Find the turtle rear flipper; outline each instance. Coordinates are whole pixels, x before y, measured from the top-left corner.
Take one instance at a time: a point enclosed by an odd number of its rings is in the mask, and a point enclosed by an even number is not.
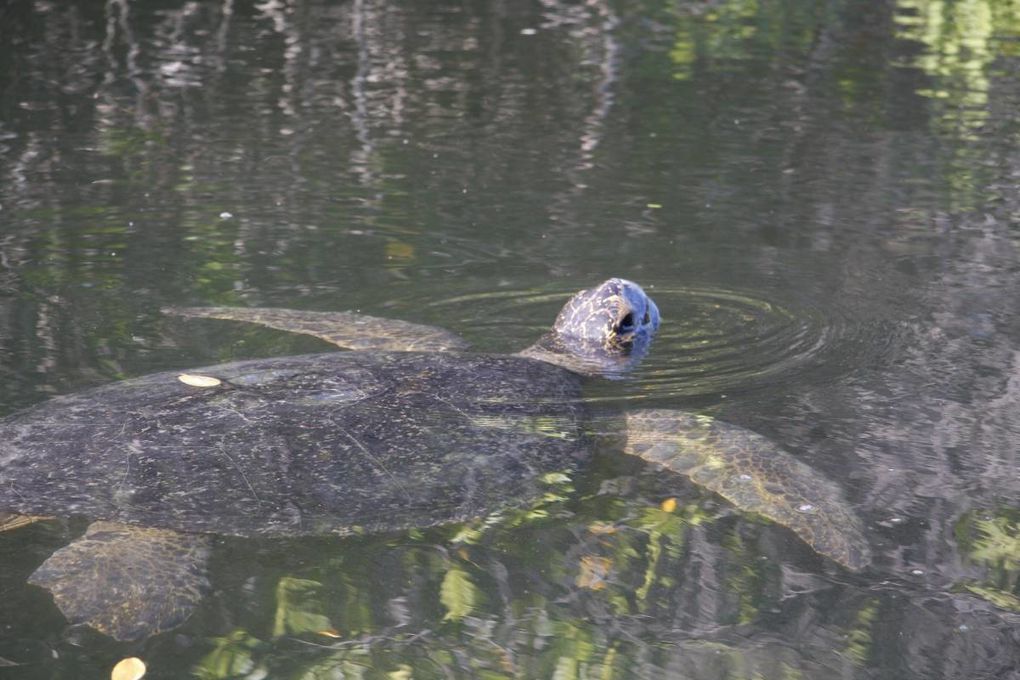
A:
[[[817,552],[855,572],[870,564],[870,550],[859,518],[844,500],[838,487],[761,435],[708,417],[667,410],[646,410],[627,414],[625,452],[689,477],[693,482],[718,494],[742,510],[757,513],[790,529]]]
[[[89,526],[85,535],[56,552],[33,573],[28,582],[49,590],[65,618],[72,624],[86,624],[118,640],[136,640],[175,627],[184,621],[207,592],[209,585],[205,573],[210,541],[206,536],[184,534],[168,530],[138,527],[100,520]]]
[[[210,318],[258,324],[280,330],[314,336],[345,349],[389,351],[450,351],[464,349],[468,344],[452,332],[435,327],[347,312],[325,312],[267,308],[204,307],[196,308],[168,307],[163,309],[163,313],[192,318]]]

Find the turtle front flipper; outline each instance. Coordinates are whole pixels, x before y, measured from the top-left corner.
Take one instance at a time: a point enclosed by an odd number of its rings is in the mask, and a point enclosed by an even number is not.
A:
[[[466,348],[465,340],[444,329],[397,320],[387,319],[347,312],[323,312],[268,308],[203,307],[197,308],[169,307],[162,309],[164,313],[193,318],[210,318],[258,324],[280,330],[314,336],[346,349],[393,351],[450,351]]]
[[[137,640],[175,627],[188,618],[210,586],[205,574],[209,551],[209,540],[206,536],[185,534],[169,530],[138,527],[100,520],[90,525],[83,536],[56,552],[31,575],[29,582],[49,590],[65,618],[72,624],[86,624],[118,640]]]
[[[870,564],[870,550],[859,518],[844,500],[837,486],[762,436],[748,430],[704,416],[666,410],[645,410],[627,414],[625,452],[689,477],[693,482],[718,494],[742,510],[757,513],[790,529],[817,552],[855,572]]]

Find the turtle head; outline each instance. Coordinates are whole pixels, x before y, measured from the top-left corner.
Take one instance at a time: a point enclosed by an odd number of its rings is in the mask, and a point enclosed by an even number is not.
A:
[[[637,284],[624,279],[612,278],[595,287],[577,292],[561,310],[551,331],[521,354],[563,366],[578,373],[616,377],[637,364],[647,351],[661,320],[656,305]]]

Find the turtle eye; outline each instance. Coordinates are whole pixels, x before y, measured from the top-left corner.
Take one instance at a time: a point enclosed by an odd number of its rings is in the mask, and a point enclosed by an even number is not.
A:
[[[634,316],[632,312],[629,312],[618,322],[616,330],[619,333],[631,333],[634,329]]]

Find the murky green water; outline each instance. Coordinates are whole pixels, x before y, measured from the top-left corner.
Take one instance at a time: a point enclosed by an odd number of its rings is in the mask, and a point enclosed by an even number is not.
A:
[[[927,2],[398,2],[14,2],[0,8],[0,407],[5,414],[61,393],[166,369],[329,349],[326,344],[269,330],[165,318],[163,305],[211,304],[357,311],[450,328],[487,352],[515,351],[546,330],[567,294],[615,274],[639,281],[658,302],[665,321],[652,354],[631,380],[592,386],[592,398],[611,406],[673,408],[710,414],[766,436],[839,485],[865,524],[875,564],[855,575],[817,556],[786,529],[738,511],[717,496],[631,461],[602,457],[578,478],[555,486],[543,502],[480,524],[350,539],[221,540],[213,554],[213,594],[183,627],[145,641],[125,644],[65,623],[46,592],[25,584],[28,574],[84,525],[40,523],[0,535],[0,675],[29,678],[107,677],[118,658],[140,655],[154,678],[332,678],[343,677],[1020,678],[1020,191],[1020,6],[1011,1]]]

